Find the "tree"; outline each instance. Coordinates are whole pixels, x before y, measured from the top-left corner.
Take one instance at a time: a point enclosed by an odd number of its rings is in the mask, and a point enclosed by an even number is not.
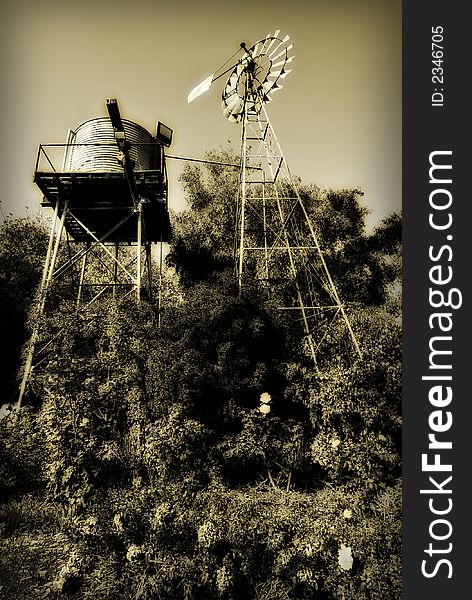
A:
[[[3,402],[13,402],[17,393],[17,373],[21,363],[21,349],[27,337],[27,319],[30,306],[35,296],[40,279],[48,242],[48,236],[45,226],[41,223],[25,218],[6,220],[0,228],[0,287],[2,291],[0,298],[0,341],[2,353],[2,359],[0,369],[0,376],[4,386],[4,395]]]
[[[304,185],[299,182],[299,191],[320,242],[325,259],[343,301],[371,305],[380,305],[386,300],[390,284],[398,277],[401,235],[400,216],[394,214],[386,218],[371,235],[365,232],[365,219],[367,211],[360,203],[361,190],[349,189],[339,191],[323,190],[314,185]],[[238,171],[230,167],[210,164],[211,165],[187,165],[181,178],[190,209],[174,216],[174,242],[167,260],[176,270],[184,287],[203,280],[211,280],[219,273],[232,270],[234,263],[234,237],[237,199]],[[208,160],[224,163],[237,164],[239,159],[229,150],[207,153]]]

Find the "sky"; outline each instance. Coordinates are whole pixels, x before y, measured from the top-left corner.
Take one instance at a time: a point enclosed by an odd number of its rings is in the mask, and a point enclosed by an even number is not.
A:
[[[39,143],[65,143],[67,132],[89,119],[106,115],[106,98],[117,97],[122,117],[136,121],[153,133],[158,119],[173,129],[174,139],[169,154],[203,159],[206,150],[227,146],[228,141],[239,151],[241,128],[223,117],[219,103],[225,79],[217,80],[209,91],[189,105],[186,97],[193,87],[221,66],[244,42],[249,46],[280,28],[282,36],[288,34],[294,44],[292,70],[267,110],[292,173],[323,188],[360,187],[364,192],[362,202],[370,211],[367,222],[369,229],[401,205],[401,0],[289,0],[223,2],[219,1],[83,0],[79,2],[18,0],[2,10],[0,30],[1,68],[1,130],[0,217],[40,214],[41,194],[32,181]],[[169,205],[178,211],[186,205],[178,179],[183,163],[169,160]]]

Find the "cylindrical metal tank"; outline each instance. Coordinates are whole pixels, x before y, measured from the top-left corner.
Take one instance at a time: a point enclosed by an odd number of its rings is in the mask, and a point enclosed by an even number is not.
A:
[[[114,135],[114,130],[109,117],[100,117],[83,122],[71,135],[69,141],[70,145],[66,150],[64,160],[64,171],[122,172],[123,168],[118,161],[118,154],[119,150]],[[155,166],[155,141],[150,133],[140,125],[126,119],[122,119],[127,142],[129,143],[129,156],[135,163],[135,170],[148,170],[159,168]]]

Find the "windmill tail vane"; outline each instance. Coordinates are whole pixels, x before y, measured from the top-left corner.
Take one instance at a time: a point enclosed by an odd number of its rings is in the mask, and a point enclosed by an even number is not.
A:
[[[233,69],[235,65],[233,65],[223,71],[222,70],[229,62],[233,60],[238,53],[241,48],[245,47],[245,43],[242,42],[239,49],[228,59],[220,67],[191,90],[187,99],[188,105],[201,95],[208,91],[211,87],[214,82],[222,77],[227,73]]]

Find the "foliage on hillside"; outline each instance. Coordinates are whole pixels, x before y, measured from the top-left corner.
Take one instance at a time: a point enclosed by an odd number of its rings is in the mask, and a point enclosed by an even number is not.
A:
[[[183,300],[168,304],[159,329],[156,306],[100,302],[64,319],[51,364],[33,379],[34,393],[42,399],[39,409],[23,408],[17,420],[0,420],[0,463],[4,500],[0,506],[1,550],[0,569],[9,598],[51,598],[274,599],[395,599],[401,597],[400,332],[398,308],[389,296],[388,287],[398,276],[399,220],[393,216],[368,237],[363,230],[364,213],[355,192],[321,194],[318,223],[332,255],[332,267],[343,281],[345,295],[357,303],[350,314],[364,352],[363,360],[351,361],[341,331],[334,330],[328,344],[329,367],[316,374],[292,334],[290,323],[265,299],[256,282],[239,297],[233,285],[227,235],[232,226],[233,171],[211,166],[204,174],[193,168],[184,175],[191,209],[175,220],[175,242],[169,260],[181,278]]]

